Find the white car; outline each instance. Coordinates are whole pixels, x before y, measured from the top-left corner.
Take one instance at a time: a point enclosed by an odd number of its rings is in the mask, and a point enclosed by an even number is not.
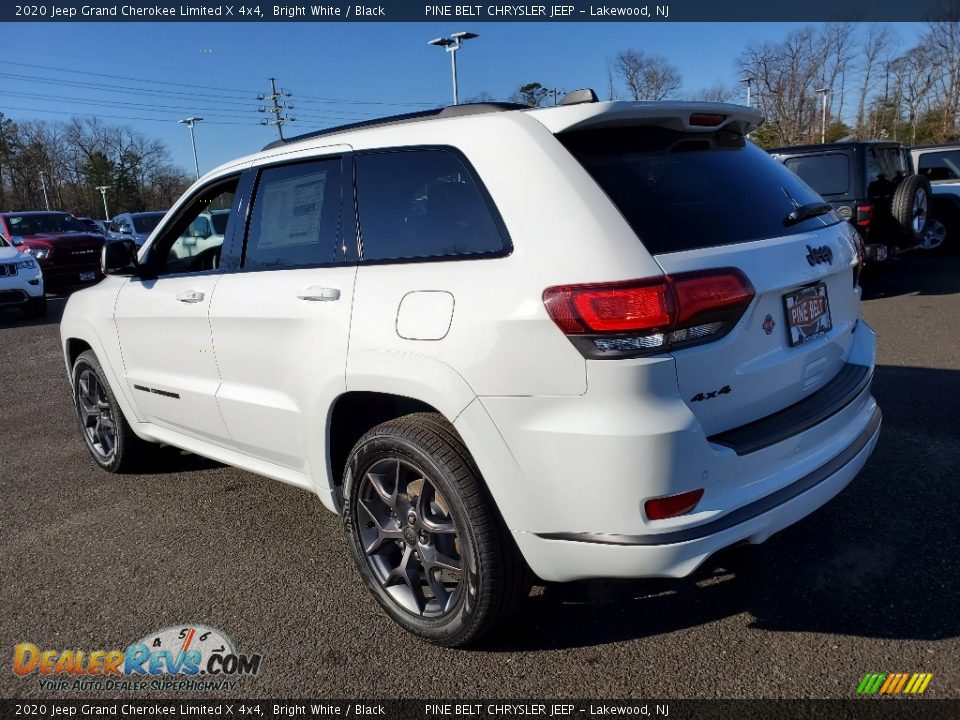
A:
[[[42,271],[37,261],[31,256],[11,244],[0,233],[0,306],[21,306],[28,317],[38,317],[45,316],[47,311]]]
[[[148,443],[165,443],[309,490],[342,516],[358,572],[384,610],[407,630],[440,645],[463,645],[500,623],[528,592],[532,575],[547,581],[686,576],[717,551],[742,541],[758,543],[829,501],[857,475],[876,444],[882,416],[870,392],[875,353],[875,335],[861,317],[856,232],[796,176],[745,138],[762,118],[750,108],[726,104],[598,102],[582,91],[555,108],[530,110],[496,103],[460,106],[293,138],[212,171],[187,191],[138,254],[130,241],[104,250],[106,280],[69,298],[60,331],[85,441],[98,465],[117,472],[147,460]],[[170,262],[169,249],[206,207],[232,207],[219,255],[189,267]]]

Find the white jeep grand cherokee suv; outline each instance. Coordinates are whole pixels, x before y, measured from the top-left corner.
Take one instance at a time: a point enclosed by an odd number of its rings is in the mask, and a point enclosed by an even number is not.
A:
[[[724,104],[599,102],[583,91],[556,108],[534,110],[495,104],[467,105],[342,128],[288,140],[208,173],[174,206],[137,255],[130,241],[110,244],[104,250],[105,281],[70,297],[60,331],[84,440],[98,465],[118,472],[147,459],[148,443],[165,443],[307,489],[342,517],[357,569],[377,601],[402,627],[437,644],[464,645],[498,624],[527,593],[533,575],[550,582],[595,577],[682,577],[719,549],[744,541],[758,543],[826,503],[854,478],[875,446],[882,416],[870,392],[876,338],[861,316],[855,231],[792,173],[745,138],[762,118],[752,109]],[[192,220],[214,207],[231,210],[221,248],[193,256],[175,252]]]
[[[0,307],[9,306],[20,306],[28,317],[34,318],[46,315],[47,310],[42,271],[38,262],[30,255],[21,251],[18,247],[11,245],[0,233]]]

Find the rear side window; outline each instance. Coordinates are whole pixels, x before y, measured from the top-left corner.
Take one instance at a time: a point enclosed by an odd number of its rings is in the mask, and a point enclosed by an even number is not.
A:
[[[488,199],[471,171],[455,152],[445,149],[430,149],[391,151],[357,155],[355,159],[357,199],[364,261],[375,261],[480,256],[503,252],[509,248]]]
[[[850,158],[844,153],[832,153],[828,154],[804,156],[789,158],[784,163],[787,168],[799,176],[804,182],[821,195],[841,195],[849,193],[850,179]]]
[[[340,238],[341,202],[341,158],[333,158],[318,161],[265,169],[261,174],[250,220],[243,264],[244,268],[265,269],[330,264],[342,261],[343,255]]]
[[[647,248],[653,254],[717,246],[805,232],[841,221],[835,214],[820,216],[786,227],[782,220],[799,205],[821,201],[817,194],[779,162],[741,136],[731,132],[685,133],[662,127],[629,127],[575,131],[557,136],[607,194]]]

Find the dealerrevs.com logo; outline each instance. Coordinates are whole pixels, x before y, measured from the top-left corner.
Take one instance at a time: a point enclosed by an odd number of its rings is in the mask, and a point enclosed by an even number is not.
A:
[[[30,642],[18,643],[14,648],[13,671],[19,677],[36,676],[42,690],[69,691],[233,691],[242,677],[256,676],[260,669],[262,654],[240,654],[231,639],[219,630],[204,625],[185,625],[165,628],[150,634],[124,649],[44,649]]]

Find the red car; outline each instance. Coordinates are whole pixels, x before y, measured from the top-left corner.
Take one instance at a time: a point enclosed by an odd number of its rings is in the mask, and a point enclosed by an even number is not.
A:
[[[11,244],[32,255],[39,263],[43,273],[46,289],[53,290],[94,283],[102,279],[100,260],[105,238],[101,234],[91,231],[72,215],[63,212],[43,211],[9,212],[0,214],[0,232]]]

